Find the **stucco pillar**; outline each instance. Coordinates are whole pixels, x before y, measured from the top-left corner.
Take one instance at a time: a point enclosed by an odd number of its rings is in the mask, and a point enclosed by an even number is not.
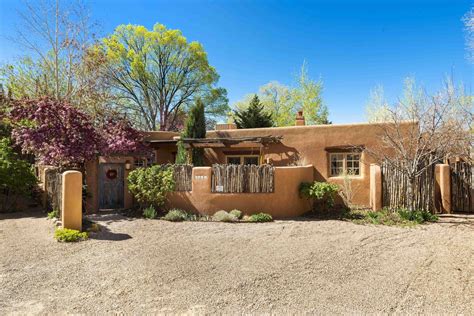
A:
[[[439,193],[439,197],[440,201],[439,205],[441,213],[446,213],[450,214],[452,212],[451,205],[451,183],[450,166],[447,164],[438,164],[435,166],[436,182],[436,186]]]
[[[77,171],[67,171],[62,174],[62,227],[82,231],[82,176],[81,172]]]
[[[48,185],[47,180],[48,182],[48,178],[46,175],[48,171],[52,168],[46,167],[41,169],[40,168],[40,173],[39,177],[42,184],[42,188],[41,203],[43,207],[43,208],[47,208],[47,201],[48,197],[47,190]]]
[[[383,205],[382,196],[382,178],[381,167],[376,164],[371,164],[370,167],[370,205],[374,211],[378,211],[382,209]]]
[[[192,193],[194,194],[207,193],[211,193],[211,184],[212,168],[210,167],[194,167],[192,170]]]

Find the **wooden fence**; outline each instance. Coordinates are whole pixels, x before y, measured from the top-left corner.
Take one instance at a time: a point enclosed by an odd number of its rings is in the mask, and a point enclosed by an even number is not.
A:
[[[410,208],[408,200],[408,186],[409,180],[407,175],[401,170],[400,166],[392,166],[385,162],[381,165],[382,175],[382,192],[383,206],[391,209]],[[414,207],[415,209],[428,211],[432,213],[436,213],[435,202],[435,164],[431,164],[424,172],[415,179],[413,187],[414,203]],[[429,164],[429,161],[425,161],[420,164],[420,168],[424,168],[425,164]]]
[[[452,209],[456,212],[471,212],[472,210],[471,187],[472,189],[472,166],[470,163],[462,161],[458,161],[450,164],[451,176],[451,203]]]
[[[192,189],[192,170],[193,166],[191,165],[171,165],[174,171],[175,191],[191,191]]]
[[[211,191],[217,193],[270,193],[274,192],[274,167],[270,165],[212,165],[212,172]]]
[[[62,173],[57,169],[53,168],[49,168],[45,170],[45,181],[46,185],[44,189],[46,193],[46,205],[49,210],[58,210],[61,217],[62,199]]]

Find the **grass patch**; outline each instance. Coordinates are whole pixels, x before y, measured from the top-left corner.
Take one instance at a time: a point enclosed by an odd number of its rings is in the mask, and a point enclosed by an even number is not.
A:
[[[143,217],[147,219],[155,219],[157,217],[157,213],[154,207],[153,206],[149,206],[143,210]]]
[[[413,226],[429,222],[435,222],[438,220],[438,216],[425,211],[411,211],[404,209],[395,210],[383,209],[381,211],[361,210],[348,210],[341,215],[341,219],[348,220],[360,224],[369,224],[393,226]]]
[[[88,233],[86,232],[81,232],[77,230],[70,229],[64,228],[60,228],[55,230],[54,237],[57,241],[64,242],[75,242],[88,239]]]

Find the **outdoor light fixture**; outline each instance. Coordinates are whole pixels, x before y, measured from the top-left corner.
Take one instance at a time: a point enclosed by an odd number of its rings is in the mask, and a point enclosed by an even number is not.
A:
[[[126,170],[130,170],[131,168],[131,162],[127,160],[126,162],[125,160],[125,168]]]

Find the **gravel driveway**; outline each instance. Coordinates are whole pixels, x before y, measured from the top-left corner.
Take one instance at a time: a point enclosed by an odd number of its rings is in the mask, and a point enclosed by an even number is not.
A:
[[[53,238],[54,225],[39,214],[0,215],[0,314],[17,313],[107,313],[118,312],[139,314],[144,313],[181,313],[196,314],[219,313],[287,313],[291,312],[326,313],[474,313],[474,223],[472,219],[446,218],[440,223],[408,228],[357,225],[349,222],[331,220],[323,221],[280,221],[264,224],[234,224],[199,222],[172,223],[158,220],[127,219],[116,215],[96,217],[106,229],[89,241],[72,244],[58,243]]]

